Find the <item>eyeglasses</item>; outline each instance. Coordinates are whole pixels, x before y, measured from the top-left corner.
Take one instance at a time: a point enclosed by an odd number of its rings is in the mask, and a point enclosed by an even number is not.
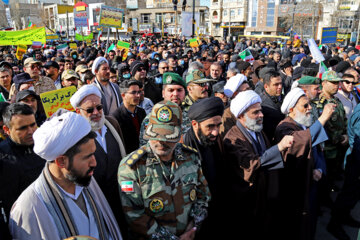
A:
[[[209,83],[207,82],[203,83],[196,83],[197,85],[203,88],[204,87],[209,86]]]
[[[159,69],[169,69],[169,67],[162,67]]]
[[[95,107],[91,107],[86,109],[80,108],[80,109],[85,111],[90,114],[94,112],[95,108],[98,109],[96,110],[100,112],[103,108],[103,105],[101,104],[99,105],[98,105],[94,108]]]
[[[134,91],[130,92],[126,92],[129,94],[134,95],[140,94],[139,95],[143,92],[141,91]]]
[[[348,84],[353,84],[355,83],[347,80],[342,80],[341,82]]]
[[[31,65],[30,67],[33,71],[36,67],[38,69],[42,68],[38,65]]]
[[[137,70],[138,72],[145,71],[146,71],[146,69],[142,67]]]

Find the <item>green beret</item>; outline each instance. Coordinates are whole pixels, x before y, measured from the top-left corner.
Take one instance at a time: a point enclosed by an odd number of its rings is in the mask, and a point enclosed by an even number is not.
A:
[[[304,76],[299,79],[301,80],[298,80],[298,84],[301,85],[317,85],[321,83],[321,79],[316,77],[308,76]]]
[[[180,85],[186,88],[186,86],[185,82],[182,77],[178,74],[173,72],[165,72],[163,75],[163,85]]]

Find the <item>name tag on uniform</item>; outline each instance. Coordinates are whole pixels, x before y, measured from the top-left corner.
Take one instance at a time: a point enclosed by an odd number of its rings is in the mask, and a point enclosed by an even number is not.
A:
[[[121,188],[122,192],[134,192],[134,186],[133,181],[122,181],[121,184]]]

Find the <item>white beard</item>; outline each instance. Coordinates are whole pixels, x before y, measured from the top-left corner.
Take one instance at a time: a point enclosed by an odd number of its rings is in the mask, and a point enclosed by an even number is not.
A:
[[[294,109],[295,113],[295,117],[292,119],[296,122],[300,124],[306,126],[304,127],[309,127],[311,126],[313,121],[312,114],[307,115],[301,112],[296,109]]]
[[[105,117],[104,113],[100,114],[102,115],[100,120],[97,122],[93,121],[89,118],[86,119],[89,121],[89,122],[91,126],[92,131],[97,131],[101,129],[104,125],[105,121]]]
[[[263,125],[262,124],[258,124],[256,119],[252,119],[247,116],[247,114],[244,114],[245,118],[245,126],[250,130],[255,132],[259,132],[262,131],[263,127]]]

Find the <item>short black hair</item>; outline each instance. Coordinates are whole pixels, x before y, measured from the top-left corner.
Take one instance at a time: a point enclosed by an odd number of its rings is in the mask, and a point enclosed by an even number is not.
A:
[[[76,143],[76,144],[66,151],[64,155],[68,157],[69,159],[70,164],[72,163],[73,159],[73,158],[76,154],[80,152],[80,146],[88,142],[89,140],[97,138],[96,137],[96,133],[92,131],[90,131],[90,132]]]
[[[116,70],[114,68],[110,68],[110,73],[116,74]]]
[[[345,73],[344,75],[343,73],[342,79],[348,78],[355,79],[355,77],[353,75]]]
[[[18,115],[34,115],[34,113],[31,107],[23,103],[14,103],[7,106],[2,115],[3,121],[5,126],[6,125],[9,129],[11,126],[11,124],[10,123],[13,116]]]
[[[278,72],[274,71],[270,71],[266,73],[263,80],[264,82],[264,84],[270,85],[271,81],[271,78],[277,77],[281,75]]]
[[[0,121],[3,121],[3,117],[2,116],[6,109],[6,107],[7,107],[11,104],[7,102],[0,102]]]
[[[126,93],[130,87],[130,86],[135,85],[136,85],[140,88],[144,87],[143,86],[141,82],[136,80],[125,80],[121,82],[120,85],[119,84],[121,94]]]

